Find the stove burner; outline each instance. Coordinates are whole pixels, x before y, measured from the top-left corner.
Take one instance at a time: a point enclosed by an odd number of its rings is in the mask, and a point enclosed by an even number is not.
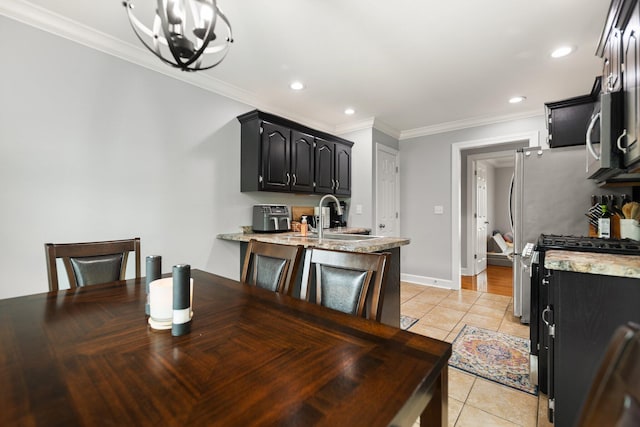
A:
[[[580,236],[547,235],[543,234],[539,237],[536,249],[540,251],[551,250],[549,249],[566,250],[619,254],[640,255],[640,243],[634,240],[628,239],[608,239]]]

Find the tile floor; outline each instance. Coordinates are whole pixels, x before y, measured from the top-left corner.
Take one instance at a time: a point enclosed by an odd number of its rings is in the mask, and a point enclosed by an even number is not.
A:
[[[513,316],[512,298],[510,297],[469,290],[452,291],[445,289],[401,282],[401,314],[420,319],[409,330],[413,332],[445,341],[452,342],[465,324],[528,338],[529,334],[529,327],[520,323],[519,319]],[[449,377],[448,422],[450,427],[477,426],[534,426],[546,427],[553,426],[546,421],[546,400],[544,396],[538,397],[483,379],[454,368],[449,368]]]

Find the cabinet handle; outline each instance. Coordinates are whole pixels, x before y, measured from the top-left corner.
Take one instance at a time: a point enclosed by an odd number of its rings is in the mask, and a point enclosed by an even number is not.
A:
[[[340,180],[336,180],[336,188],[334,189],[338,190],[340,186],[339,181]]]
[[[591,138],[591,134],[596,123],[600,118],[601,113],[599,112],[593,116],[588,127],[586,135],[586,146],[588,151],[595,160],[598,161],[600,160],[600,155],[596,153],[592,144]],[[587,169],[588,171],[588,166]]]
[[[336,188],[336,182],[333,178],[332,180],[332,190],[335,190]]]
[[[290,174],[288,173],[286,173],[287,179],[287,183],[285,184],[289,185],[290,183]]]
[[[616,143],[619,150],[624,154],[628,153],[627,152],[627,148],[622,147],[621,140],[627,136],[627,130],[625,129],[624,128],[623,132],[618,138]]]
[[[383,223],[379,224],[379,228],[383,229],[384,227],[385,229],[385,224],[381,224]]]
[[[295,186],[297,182],[296,174],[293,174],[293,185]]]

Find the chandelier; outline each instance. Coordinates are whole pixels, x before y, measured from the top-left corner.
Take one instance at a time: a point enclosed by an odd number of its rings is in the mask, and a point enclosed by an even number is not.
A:
[[[157,6],[151,29],[145,26],[134,14],[134,3],[130,0],[126,0],[122,2],[126,8],[129,20],[136,35],[144,45],[148,49],[162,61],[184,71],[195,71],[209,69],[219,64],[225,57],[233,40],[231,27],[229,21],[217,6],[216,0],[157,0]],[[224,35],[216,34],[216,23],[219,31],[223,26]]]

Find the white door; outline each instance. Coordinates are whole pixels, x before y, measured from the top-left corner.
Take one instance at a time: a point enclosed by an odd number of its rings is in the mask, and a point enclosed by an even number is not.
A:
[[[398,151],[394,149],[378,143],[376,145],[376,190],[374,228],[374,234],[380,236],[399,236],[399,225],[399,160]]]
[[[475,212],[475,227],[476,233],[474,257],[474,276],[485,270],[487,266],[487,242],[488,232],[487,228],[488,224],[487,215],[487,171],[486,166],[481,162],[475,162],[476,166],[475,171],[475,185],[476,189]]]

